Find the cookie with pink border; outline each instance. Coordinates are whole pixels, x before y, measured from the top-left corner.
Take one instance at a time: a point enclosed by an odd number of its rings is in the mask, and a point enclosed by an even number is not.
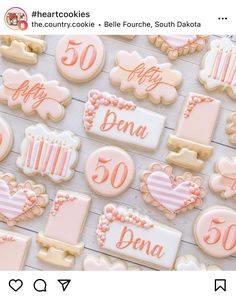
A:
[[[110,253],[118,254],[120,258],[135,260],[135,261],[145,263],[145,265],[156,268],[167,269],[172,269],[180,244],[182,233],[179,231],[166,225],[161,224],[142,214],[132,209],[113,204],[107,204],[104,209],[99,221],[97,228],[97,240],[100,247]]]
[[[37,257],[41,260],[50,264],[70,268],[75,264],[75,257],[81,254],[85,245],[82,241],[82,234],[88,214],[89,209],[91,202],[91,197],[81,193],[70,191],[59,190],[57,193],[51,208],[44,232],[39,232],[37,240],[41,247]]]
[[[218,89],[227,93],[232,99],[236,99],[236,47],[230,39],[226,38],[222,38],[211,41],[209,50],[203,58],[202,67],[199,74],[199,78],[200,82],[204,85],[206,89],[212,91]]]
[[[9,173],[4,173],[0,172],[0,219],[6,222],[9,226],[13,226],[19,222],[34,218],[35,216],[39,216],[43,214],[44,210],[47,205],[48,201],[48,197],[45,191],[45,187],[30,180],[28,180],[22,183],[17,183],[15,176]]]
[[[91,90],[88,94],[88,99],[85,105],[84,114],[83,118],[85,131],[90,134],[110,140],[120,144],[129,144],[133,146],[150,150],[154,150],[157,148],[164,126],[165,120],[165,116],[137,106],[132,101],[128,101],[122,98],[106,92],[102,92],[98,90]]]
[[[216,162],[215,167],[215,174],[211,175],[209,181],[209,186],[211,190],[215,192],[223,198],[227,199],[232,198],[236,199],[236,157],[223,157],[218,161]]]
[[[116,56],[115,67],[110,72],[109,77],[112,84],[120,87],[120,90],[126,92],[131,90],[138,99],[142,99],[149,98],[152,103],[157,104],[162,103],[166,105],[174,103],[177,96],[177,90],[182,81],[182,75],[179,71],[172,69],[172,65],[169,63],[160,64],[155,57],[149,56],[142,58],[138,53],[134,51],[130,53],[126,51],[119,51]]]
[[[193,231],[196,242],[200,249],[210,256],[220,258],[228,257],[236,253],[236,212],[232,209],[227,207],[221,206],[215,206],[206,209],[202,211],[196,219],[193,226]]]
[[[104,46],[102,40],[98,36],[94,35],[64,35],[59,41],[56,48],[56,61],[59,72],[67,79],[74,82],[81,83],[86,82],[96,77],[101,71],[103,67],[105,60],[105,51]]]
[[[128,153],[124,150],[120,148],[113,146],[106,146],[96,150],[90,154],[86,162],[85,169],[85,175],[88,183],[91,189],[98,194],[107,197],[111,197],[119,195],[128,189],[134,177],[135,169],[134,163],[132,159]]]
[[[191,54],[197,51],[201,51],[204,48],[207,41],[207,36],[201,35],[151,35],[149,36],[148,37],[149,41],[166,54],[170,60],[175,60],[179,57],[185,55]]]
[[[194,176],[190,173],[186,172],[181,176],[174,176],[172,167],[168,165],[157,163],[152,163],[149,167],[149,169],[143,172],[141,176],[140,190],[142,194],[144,201],[156,207],[165,214],[168,219],[174,219],[178,213],[185,212],[193,208],[200,205],[202,201],[206,194],[206,189],[203,184],[203,179],[198,176]]]
[[[78,161],[78,151],[80,147],[80,140],[70,131],[62,131],[58,132],[54,130],[50,130],[45,124],[38,124],[27,127],[25,131],[25,137],[21,145],[21,154],[17,159],[17,165],[27,176],[37,175],[48,176],[53,181],[57,183],[71,179],[74,175],[75,167]]]
[[[13,143],[13,134],[12,130],[9,125],[4,119],[0,117],[0,161],[4,159],[9,153],[12,147]]]
[[[229,136],[229,141],[232,145],[236,145],[236,112],[234,112],[228,117],[226,127],[226,132]]]
[[[37,113],[42,119],[46,120],[49,118],[54,121],[60,121],[64,117],[65,111],[64,107],[68,105],[71,100],[71,96],[70,91],[66,88],[59,86],[59,82],[53,80],[51,81],[46,81],[44,77],[40,74],[36,74],[32,75],[28,74],[25,70],[21,69],[22,70],[6,69],[2,75],[3,83],[0,88],[0,102],[5,103],[11,108],[15,108],[20,107],[26,115],[30,115]]]

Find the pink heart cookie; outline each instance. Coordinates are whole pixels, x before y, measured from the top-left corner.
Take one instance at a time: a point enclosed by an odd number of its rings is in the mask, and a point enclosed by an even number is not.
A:
[[[13,226],[19,221],[28,219],[42,214],[48,202],[48,197],[45,193],[45,187],[28,180],[24,183],[17,183],[14,176],[10,174],[4,174],[0,172],[0,219],[6,222],[9,226]]]
[[[175,60],[180,56],[185,55],[199,51],[203,49],[207,41],[207,36],[199,35],[152,35],[148,36],[150,42],[152,43],[163,52],[167,54],[169,59],[174,60]]]
[[[187,209],[191,209],[201,204],[204,197],[206,193],[206,188],[202,185],[203,181],[201,177],[193,177],[190,173],[186,173],[182,176],[175,177],[172,173],[172,167],[168,165],[162,165],[158,163],[152,163],[148,171],[144,171],[141,177],[140,191],[141,190],[143,199],[154,206],[163,211],[167,218],[171,219],[175,218],[176,214],[181,212],[185,212]]]

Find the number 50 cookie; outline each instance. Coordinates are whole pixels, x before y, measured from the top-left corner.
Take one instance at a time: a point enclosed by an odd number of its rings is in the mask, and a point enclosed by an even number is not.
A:
[[[200,214],[195,221],[193,229],[194,233],[195,239],[199,247],[206,253],[214,257],[227,257],[233,255],[236,251],[236,212],[229,208],[221,206],[216,206],[207,209]]]
[[[105,60],[105,51],[104,46],[101,40],[98,36],[92,35],[66,35],[60,39],[56,48],[56,61],[58,68],[60,72],[66,79],[79,83],[87,81],[93,79],[102,70]]]

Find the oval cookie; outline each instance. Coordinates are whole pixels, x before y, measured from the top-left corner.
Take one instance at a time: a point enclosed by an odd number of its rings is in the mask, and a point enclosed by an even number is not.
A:
[[[196,242],[201,249],[206,253],[211,256],[220,258],[227,257],[233,255],[236,251],[236,212],[229,208],[221,206],[215,206],[207,209],[200,214],[195,221],[193,227],[194,235]]]
[[[92,190],[98,194],[104,196],[109,197],[116,196],[124,192],[128,188],[132,181],[134,176],[135,167],[132,159],[127,152],[120,148],[113,146],[106,146],[101,148],[94,151],[89,157],[86,164],[85,169],[85,173],[87,181]]]
[[[0,161],[4,159],[8,154],[10,151],[12,147],[13,141],[13,135],[12,131],[10,127],[6,121],[0,117]]]
[[[56,61],[58,68],[60,72],[65,78],[74,82],[80,83],[88,81],[94,78],[101,71],[105,61],[105,51],[104,46],[101,40],[98,36],[94,35],[66,35],[60,39],[57,45],[56,50]]]

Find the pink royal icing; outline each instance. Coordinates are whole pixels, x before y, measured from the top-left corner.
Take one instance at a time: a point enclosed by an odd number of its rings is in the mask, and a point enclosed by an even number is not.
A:
[[[140,99],[147,97],[154,103],[157,104],[161,102],[164,104],[171,104],[176,100],[177,94],[177,89],[180,85],[182,81],[182,75],[179,71],[171,69],[172,67],[171,63],[159,64],[154,56],[150,56],[143,58],[136,52],[119,51],[116,57],[116,67],[112,69],[109,75],[111,82],[116,85],[119,85],[122,91],[128,91],[133,90],[136,97]]]
[[[103,196],[107,196],[109,197],[118,195],[125,191],[129,186],[133,179],[135,170],[133,161],[129,154],[122,149],[114,146],[105,146],[94,151],[89,157],[86,163],[85,172],[86,178],[90,187],[98,194]]]
[[[182,176],[177,176],[177,177],[172,174],[172,167],[168,165],[163,165],[158,163],[154,163],[150,166],[150,170],[144,171],[141,177],[140,191],[142,192],[142,196],[146,202],[151,204],[159,209],[164,212],[167,218],[171,219],[175,218],[176,214],[180,213],[197,206],[201,204],[204,197],[206,193],[206,189],[203,185],[203,178],[196,176],[194,176],[190,173],[186,173]]]
[[[59,82],[55,81],[46,81],[44,77],[40,74],[30,75],[24,70],[18,70],[8,69],[3,72],[3,84],[0,88],[0,102],[6,102],[10,108],[14,108],[20,106],[25,114],[30,115],[35,112],[37,112],[41,118],[45,120],[49,118],[55,121],[62,119],[65,111],[64,106],[68,104],[71,99],[71,95],[68,89],[59,86]]]
[[[117,209],[115,205],[111,204],[108,204],[104,209],[104,213],[101,217],[97,228],[97,239],[101,247],[102,246],[103,246],[106,240],[106,233],[110,230],[109,225],[115,221],[119,221],[119,222],[123,223],[127,222],[138,226],[143,228],[148,229],[154,226],[152,220],[147,217],[139,215],[139,214],[130,210],[126,212],[121,210]]]
[[[36,184],[32,181],[28,180],[23,183],[17,183],[14,176],[12,174],[6,173],[4,174],[0,172],[0,219],[6,222],[10,226],[14,226],[18,222],[22,220],[32,219],[34,216],[38,216],[42,214],[48,202],[48,197],[45,193],[45,187],[39,184]]]
[[[198,37],[197,35],[160,35],[160,36],[171,48],[176,49],[189,45],[193,44],[192,43],[197,41]]]
[[[66,35],[60,39],[57,45],[56,50],[56,62],[60,72],[64,76],[68,79],[79,83],[87,81],[92,79],[101,71],[104,64],[105,58],[105,53],[104,46],[101,40],[98,36],[92,35]]]
[[[74,245],[78,244],[88,213],[91,201],[90,197],[84,194],[70,191],[59,190],[53,203],[52,207],[45,229],[45,236],[65,243]]]
[[[194,224],[194,233],[195,239],[199,247],[206,253],[211,256],[216,257],[227,257],[233,255],[236,251],[236,212],[229,208],[221,206],[216,206],[205,210],[198,216]]]
[[[27,254],[29,250],[30,244],[30,237],[18,233],[12,232],[11,232],[0,229],[0,271],[13,271],[22,270],[24,266],[25,260],[27,258]]]
[[[179,119],[176,131],[176,136],[178,137],[205,145],[209,145],[211,141],[212,136],[220,109],[220,101],[210,97],[194,93],[190,93],[187,99],[182,113]]]
[[[96,90],[93,90],[89,92],[88,96],[88,100],[85,111],[84,112],[84,123],[85,129],[89,131],[93,125],[93,120],[96,113],[100,106],[107,106],[105,107],[111,106],[115,107],[120,110],[135,110],[136,106],[132,101],[125,101],[124,99],[116,97],[115,95],[106,96],[105,94]]]
[[[83,120],[84,120],[84,127],[86,131],[99,137],[103,137],[120,143],[124,143],[152,150],[156,149],[163,129],[164,127],[165,117],[157,113],[136,106],[133,102],[124,100],[124,99],[108,93],[106,92],[101,92],[97,90],[91,90],[88,94],[88,99],[85,105]]]

